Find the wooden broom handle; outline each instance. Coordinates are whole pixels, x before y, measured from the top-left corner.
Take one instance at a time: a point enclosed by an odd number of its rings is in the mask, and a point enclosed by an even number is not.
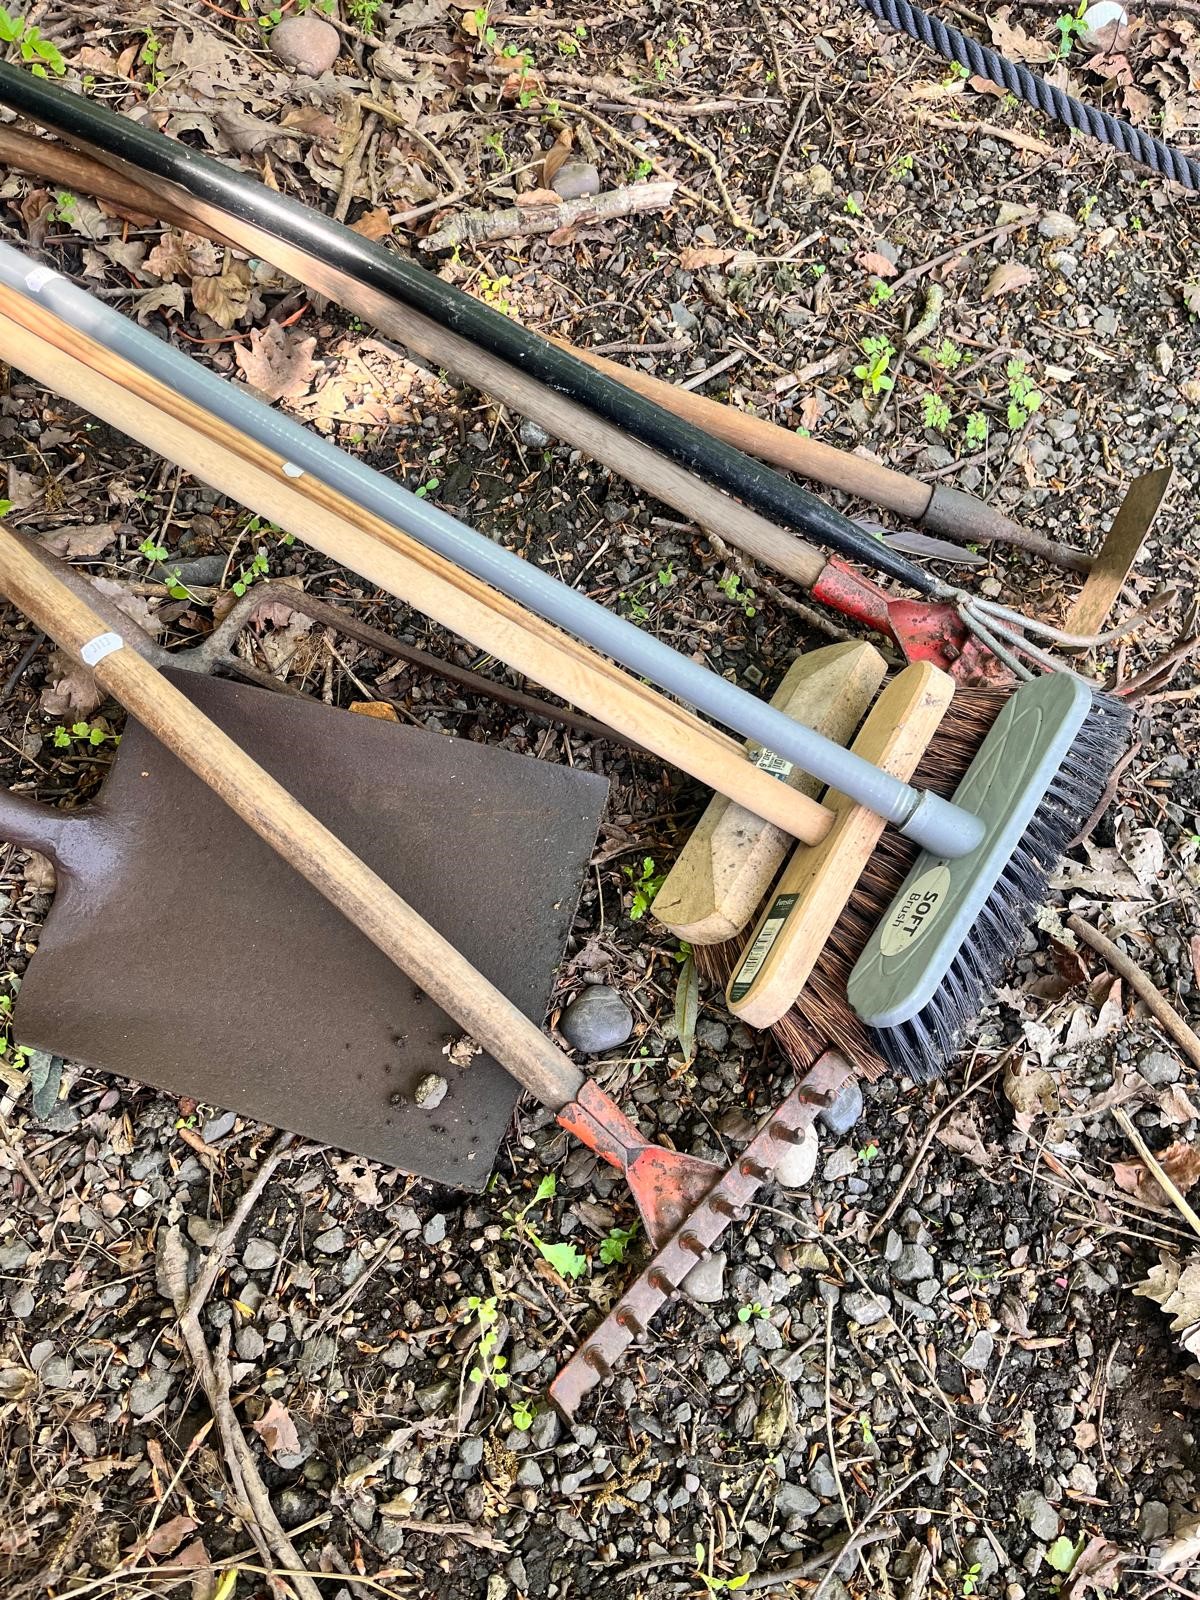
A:
[[[351,850],[133,648],[122,644],[93,661],[95,640],[117,638],[100,615],[47,568],[0,521],[0,588],[59,648],[91,665],[98,683],[113,696],[240,817],[542,1103],[557,1111],[574,1100],[585,1079],[573,1063],[509,1000]]]
[[[638,743],[803,842],[817,843],[834,820],[829,809],[755,768],[737,743],[602,657],[308,474],[298,483],[285,473],[283,459],[62,322],[47,310],[0,285],[0,354],[14,365],[326,553]]]

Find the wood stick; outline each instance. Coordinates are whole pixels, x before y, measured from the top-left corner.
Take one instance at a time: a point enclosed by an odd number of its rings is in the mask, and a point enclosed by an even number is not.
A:
[[[741,746],[621,669],[306,473],[299,481],[284,460],[14,292],[0,287],[0,353],[16,367],[79,403],[212,485],[339,561],[656,754],[800,839],[820,839],[828,831],[833,815],[810,798],[780,784],[747,761]]]
[[[1151,1150],[1123,1107],[1113,1106],[1110,1114],[1122,1129],[1167,1197],[1185,1219],[1196,1234],[1200,1237],[1200,1218]]]
[[[405,973],[541,1102],[557,1110],[575,1098],[585,1079],[578,1069],[524,1014],[374,872],[154,667],[105,626],[104,619],[50,572],[0,522],[0,589],[67,654],[90,665],[98,682]]]
[[[747,555],[811,590],[825,568],[826,558],[819,550],[586,409],[381,291],[361,283],[322,258],[104,153],[99,173],[115,171],[142,190],[154,206],[169,205],[193,231],[235,242],[239,247],[285,271],[307,287],[325,295],[419,355],[521,413],[704,529],[712,528]]]
[[[753,1027],[766,1028],[777,1022],[796,1001],[886,824],[876,815],[841,794],[826,796],[838,819],[819,847],[795,849],[726,992],[730,1010]],[[953,697],[954,679],[928,663],[914,663],[896,676],[877,702],[851,749],[896,777],[909,780]]]
[[[788,852],[789,836],[716,795],[691,834],[653,901],[653,916],[678,937],[693,944],[714,944],[736,936],[753,916]],[[887,673],[884,658],[866,642],[834,644],[802,655],[790,667],[770,703],[794,719],[841,743],[849,741]],[[785,781],[816,797],[821,785],[800,772],[779,773],[769,755],[763,763]],[[752,760],[764,758],[760,747],[751,743],[745,747]]]
[[[1190,1058],[1196,1066],[1200,1068],[1200,1038],[1158,990],[1138,965],[1112,941],[1076,914],[1066,918],[1066,927],[1099,954],[1108,966],[1130,985],[1171,1038]]]
[[[606,221],[644,211],[667,209],[673,201],[676,189],[675,182],[629,184],[609,191],[553,202],[553,196],[542,205],[523,204],[499,210],[474,210],[459,214],[420,242],[420,249],[427,252],[445,251],[464,244],[471,245],[485,241],[551,233],[561,228]]]

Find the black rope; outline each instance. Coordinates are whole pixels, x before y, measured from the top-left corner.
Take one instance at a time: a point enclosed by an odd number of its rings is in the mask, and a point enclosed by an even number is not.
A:
[[[1192,190],[1200,190],[1200,162],[1100,109],[1078,101],[1023,66],[1009,62],[999,53],[916,8],[906,0],[857,0],[860,5],[877,18],[967,69],[971,74],[985,78],[1037,108],[1042,113],[1110,145],[1150,169]]]

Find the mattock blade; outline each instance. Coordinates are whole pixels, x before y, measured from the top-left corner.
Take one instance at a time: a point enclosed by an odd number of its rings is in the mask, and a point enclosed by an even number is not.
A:
[[[830,1103],[852,1072],[851,1064],[835,1050],[824,1054],[766,1122],[730,1168],[724,1171],[678,1222],[647,1267],[558,1373],[549,1391],[550,1398],[563,1415],[570,1419],[587,1393],[600,1382],[608,1378],[626,1349],[648,1330],[652,1318],[770,1176],[775,1165],[797,1134],[813,1123],[820,1110]],[[575,1131],[577,1118],[565,1124]],[[637,1135],[639,1149],[647,1148]]]

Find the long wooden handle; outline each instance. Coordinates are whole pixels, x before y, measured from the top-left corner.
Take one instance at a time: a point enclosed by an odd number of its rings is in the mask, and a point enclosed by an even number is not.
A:
[[[814,843],[827,833],[833,814],[808,797],[782,785],[749,763],[738,744],[613,664],[311,476],[291,476],[283,459],[71,328],[43,308],[0,286],[0,356],[214,486],[329,555],[663,758],[797,838]]]
[[[121,644],[100,615],[43,566],[0,522],[0,589],[65,652],[91,665],[97,680],[194,773],[539,1100],[557,1111],[576,1097],[584,1079],[573,1063],[510,1001],[390,887],[134,649]],[[113,648],[101,655],[104,638]]]
[[[932,493],[931,487],[910,476],[822,442],[793,433],[775,423],[714,400],[633,367],[619,363],[555,336],[552,341],[590,366],[727,443],[782,468],[788,469],[919,522],[928,508]]]

